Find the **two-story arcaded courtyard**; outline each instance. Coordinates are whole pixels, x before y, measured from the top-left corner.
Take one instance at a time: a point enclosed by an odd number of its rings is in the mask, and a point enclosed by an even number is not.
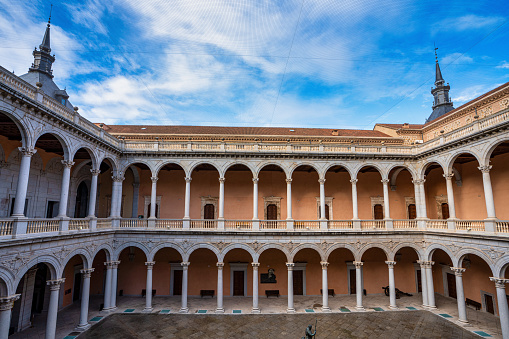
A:
[[[145,299],[145,312],[152,312],[152,295],[178,298],[180,313],[188,313],[188,297],[213,295],[217,313],[224,312],[223,297],[248,297],[252,314],[265,312],[258,299],[276,295],[288,313],[304,311],[294,305],[294,296],[321,296],[321,312],[339,312],[329,306],[329,299],[355,296],[355,310],[364,310],[364,297],[383,293],[382,287],[389,286],[388,309],[398,309],[396,289],[421,296],[423,308],[433,310],[437,295],[456,299],[459,323],[468,324],[467,307],[474,307],[498,317],[504,339],[509,337],[509,315],[505,285],[509,280],[509,208],[509,82],[454,110],[437,62],[433,110],[439,115],[423,125],[377,124],[373,130],[346,130],[342,129],[109,125],[89,122],[70,104],[68,94],[53,83],[49,24],[42,44],[34,53],[34,63],[27,74],[19,76],[0,68],[0,339],[29,328],[35,318],[46,317],[46,338],[54,338],[58,322],[57,312],[77,303],[81,305],[80,317],[75,319],[77,330],[89,328],[89,296],[101,296],[104,315],[117,309],[117,296],[141,296]]]

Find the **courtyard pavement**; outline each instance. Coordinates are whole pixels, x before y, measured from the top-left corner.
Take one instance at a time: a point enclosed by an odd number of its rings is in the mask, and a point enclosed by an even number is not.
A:
[[[363,299],[366,312],[355,312],[356,299],[354,295],[337,295],[328,299],[332,314],[322,314],[321,309],[321,296],[294,296],[296,315],[286,314],[287,298],[258,298],[262,315],[251,315],[252,297],[224,297],[225,315],[214,315],[216,298],[188,297],[189,315],[179,315],[180,297],[153,297],[153,314],[141,314],[145,305],[145,299],[140,297],[118,297],[117,302],[118,307],[114,314],[127,313],[113,317],[99,313],[99,305],[103,302],[100,296],[91,296],[89,318],[94,326],[78,338],[171,338],[175,337],[198,338],[220,337],[229,338],[301,338],[304,334],[305,327],[318,319],[318,338],[366,338],[370,337],[391,338],[480,338],[474,332],[481,331],[495,338],[502,338],[499,318],[489,313],[467,307],[467,316],[470,324],[466,326],[457,326],[458,313],[455,299],[436,295],[437,310],[430,311],[423,311],[421,294],[410,297],[404,296],[396,301],[400,310],[388,310],[389,298],[384,295],[369,295]],[[59,311],[56,337],[70,339],[79,334],[74,329],[79,320],[80,302]],[[35,317],[33,327],[9,337],[13,339],[44,338],[46,315],[42,314]],[[123,333],[118,337],[111,333]],[[351,311],[345,313],[345,308]]]

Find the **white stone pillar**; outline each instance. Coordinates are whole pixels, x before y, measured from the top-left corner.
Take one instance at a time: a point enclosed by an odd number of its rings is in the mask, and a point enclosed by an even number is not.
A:
[[[260,313],[260,310],[258,304],[258,297],[259,292],[258,283],[258,268],[259,270],[260,263],[256,262],[252,262],[253,272],[253,304],[252,313]]]
[[[147,265],[146,287],[146,305],[143,311],[144,313],[148,313],[152,312],[153,309],[152,304],[152,279],[153,267],[155,263],[154,261],[148,261],[150,262],[145,262],[146,267]]]
[[[121,218],[122,191],[122,185],[123,181],[125,178],[123,175],[119,174],[120,175],[112,176],[112,189],[111,212],[111,218]]]
[[[389,308],[392,309],[398,309],[396,302],[395,277],[394,279],[394,265],[396,265],[396,261],[386,261],[384,262],[388,265],[389,273],[389,291],[390,303]]]
[[[18,148],[22,155],[21,160],[16,191],[16,195],[14,205],[12,217],[25,217],[24,212],[26,197],[27,193],[30,170],[31,157],[36,153],[36,149],[20,147]]]
[[[118,266],[120,263],[119,259],[118,261],[111,261],[111,277],[112,275],[111,282],[111,292],[110,311],[113,311],[117,309],[116,303],[117,289],[118,268]]]
[[[220,186],[219,195],[219,204],[218,219],[223,220],[224,218],[224,185],[225,179],[224,177],[220,177],[219,180],[219,188]]]
[[[104,300],[103,311],[108,312],[110,311],[111,307],[111,299],[112,271],[112,267],[113,263],[111,261],[109,262],[104,262],[105,268],[106,268],[106,272],[104,296]]]
[[[422,210],[421,213],[422,218],[427,218],[427,212],[426,197],[424,183],[425,183],[425,179],[424,179],[419,182],[420,202]]]
[[[327,270],[329,263],[327,262],[322,262],[324,261],[320,262],[320,263],[322,267],[322,309],[321,307],[322,312],[331,312],[331,310],[329,306],[328,305],[328,283]]]
[[[294,263],[286,263],[286,264],[288,271],[288,291],[287,296],[288,294],[288,300],[287,313],[295,313],[294,303],[293,299],[294,295],[293,286],[293,273]]]
[[[416,206],[417,217],[420,218],[427,218],[426,200],[425,195],[425,191],[424,187],[425,179],[419,179],[411,181],[414,183],[414,187]]]
[[[54,339],[56,335],[56,330],[58,310],[58,306],[60,285],[65,282],[65,278],[54,280],[48,280],[46,284],[50,286],[50,298],[48,310],[45,338],[48,339]]]
[[[13,307],[14,302],[20,298],[20,294],[16,294],[10,296],[0,297],[0,339],[7,339],[9,335],[9,331],[11,319],[11,311]]]
[[[359,262],[355,261],[352,263],[355,265],[356,269],[356,304],[357,302],[356,309],[359,311],[363,311],[365,310],[363,306],[363,290],[362,285],[363,287],[362,280],[363,279],[362,270],[363,262]]]
[[[496,287],[499,316],[503,339],[509,339],[509,313],[506,294],[505,284],[509,283],[509,279],[502,278],[490,277],[490,280],[494,282]]]
[[[325,205],[326,207],[325,200],[325,188],[324,186],[326,179],[319,179],[320,189],[320,219],[322,220],[326,220],[326,214]]]
[[[420,192],[418,182],[420,180],[415,179],[411,181],[414,185],[414,197],[416,209],[416,218],[418,219],[422,218],[421,211]]]
[[[179,313],[188,313],[189,309],[187,305],[187,300],[188,280],[188,268],[190,264],[189,262],[182,262],[181,265],[183,268],[182,286],[181,307]]]
[[[420,265],[421,271],[421,291],[423,302],[423,307],[428,307],[428,294],[427,287],[426,270],[426,266],[425,261],[418,261],[416,262]]]
[[[353,215],[353,220],[355,220],[359,219],[358,214],[358,205],[357,190],[356,185],[358,181],[358,179],[351,179],[350,181],[352,185],[352,195]]]
[[[91,326],[88,322],[89,304],[90,287],[90,283],[91,273],[96,269],[92,268],[87,269],[83,269],[79,271],[82,275],[83,283],[82,281],[81,303],[81,307],[79,323],[75,330],[82,331],[87,329]]]
[[[291,178],[287,178],[286,180],[287,186],[287,220],[293,220],[292,215],[292,195],[291,186],[292,180]]]
[[[91,183],[91,187],[89,199],[88,213],[88,217],[95,217],[95,212],[97,195],[98,177],[100,173],[100,169],[91,169],[92,176]]]
[[[184,219],[190,219],[190,185],[192,178],[190,177],[186,177],[185,179],[186,183],[185,190],[185,206]]]
[[[133,183],[133,194],[132,211],[132,215],[131,213],[132,218],[137,218],[138,214],[139,193],[139,191],[140,183]]]
[[[389,189],[388,185],[389,183],[389,179],[382,179],[381,181],[383,185],[383,189],[384,207],[384,219],[386,220],[390,219],[389,194]]]
[[[158,177],[152,176],[154,177],[151,177],[152,184],[151,187],[151,202],[150,215],[149,219],[155,219],[157,218],[156,214],[157,196],[157,185]]]
[[[253,183],[253,220],[258,220],[258,186],[259,178],[254,178],[252,179]]]
[[[216,265],[218,269],[217,286],[217,307],[215,313],[224,313],[223,302],[223,271],[224,263],[222,262],[217,262]]]
[[[443,174],[443,175],[446,180],[447,195],[450,219],[456,219],[455,204],[454,198],[454,194],[452,182],[452,177],[453,179],[454,174],[452,171],[451,173],[447,173]]]
[[[427,292],[428,307],[432,309],[436,308],[435,301],[434,284],[433,279],[433,275],[432,266],[433,266],[435,262],[433,261],[426,261],[425,264],[426,272],[427,286],[428,294]]]
[[[58,217],[67,217],[67,208],[68,202],[69,188],[71,168],[75,163],[69,160],[62,160],[61,162],[63,165],[63,172],[61,184],[61,189],[59,206],[59,210]]]
[[[115,207],[117,200],[117,196],[118,186],[117,177],[113,176],[112,177],[112,188],[110,206],[110,213],[109,218],[114,218],[115,216],[116,207]]]
[[[493,194],[491,182],[489,171],[491,170],[492,166],[488,165],[489,166],[483,166],[477,167],[482,173],[484,192],[486,205],[487,215],[487,219],[496,219],[496,214],[495,210]]]
[[[456,285],[457,301],[458,311],[459,317],[458,322],[465,324],[468,323],[466,311],[466,305],[463,286],[462,277],[463,272],[467,269],[460,267],[451,267],[451,269],[455,275]]]

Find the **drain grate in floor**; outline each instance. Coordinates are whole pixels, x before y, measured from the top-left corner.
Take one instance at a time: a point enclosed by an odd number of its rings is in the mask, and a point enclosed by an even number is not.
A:
[[[344,307],[341,307],[340,310],[342,312],[351,312],[348,308]]]
[[[312,309],[305,309],[305,312],[308,313],[314,313],[314,310]]]
[[[72,335],[68,335],[63,338],[64,339],[73,339],[77,337],[77,336]]]
[[[95,322],[99,321],[104,317],[99,316],[95,316],[97,317],[92,317],[94,318],[90,319],[91,322]]]
[[[384,309],[380,307],[374,307],[373,309],[376,311],[384,311]]]
[[[123,312],[126,313],[132,313],[136,310],[134,309],[127,309]]]
[[[417,308],[413,307],[405,307],[409,310],[417,310]]]
[[[200,314],[204,314],[207,313],[207,310],[197,310],[196,313]]]
[[[164,309],[160,311],[160,314],[169,314],[171,310],[169,309]]]
[[[483,331],[472,331],[475,333],[483,337],[492,337],[491,335]]]
[[[438,314],[441,316],[445,318],[452,318],[452,316],[448,314]]]
[[[243,312],[240,310],[233,310],[232,313],[235,314],[240,314]]]

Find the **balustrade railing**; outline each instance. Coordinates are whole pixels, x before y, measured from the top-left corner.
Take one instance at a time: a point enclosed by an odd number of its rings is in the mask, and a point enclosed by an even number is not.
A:
[[[320,221],[314,220],[298,220],[294,221],[294,229],[297,230],[315,230],[320,229]]]
[[[409,219],[411,220],[406,219],[402,219],[400,220],[394,219],[393,222],[393,228],[396,229],[417,229],[417,221],[415,220]]]
[[[251,230],[252,228],[252,220],[225,220],[225,229],[232,230]]]
[[[157,219],[155,222],[155,228],[158,229],[182,229],[183,227],[183,220],[181,219]]]
[[[456,226],[456,230],[477,231],[483,231],[485,230],[485,226],[484,221],[480,220],[456,220],[455,222]]]
[[[0,220],[0,236],[12,235],[13,225],[13,221],[11,220]]]
[[[59,230],[59,226],[60,220],[58,219],[31,219],[27,221],[27,232],[28,234],[37,233],[54,232],[58,232]]]
[[[500,221],[496,222],[496,231],[502,233],[509,233],[509,221]]]
[[[287,228],[287,222],[283,220],[260,220],[260,229],[269,230],[282,230]]]
[[[329,220],[328,223],[328,228],[331,229],[353,229],[353,221],[349,220]]]
[[[447,224],[447,220],[435,219],[436,220],[431,219],[430,220],[426,220],[426,228],[433,229],[446,229],[448,228]]]
[[[148,221],[147,219],[129,218],[122,218],[120,222],[120,227],[123,228],[147,228],[148,226]]]
[[[361,220],[361,229],[366,229],[364,230],[373,229],[385,229],[386,227],[385,220]]]
[[[216,229],[217,227],[217,220],[207,219],[202,219],[200,220],[191,220],[190,223],[190,228],[193,229]]]
[[[68,230],[76,230],[89,229],[89,219],[71,219],[69,222]]]
[[[99,229],[105,229],[110,228],[112,227],[112,223],[111,219],[107,218],[99,218],[97,219],[96,228]]]

